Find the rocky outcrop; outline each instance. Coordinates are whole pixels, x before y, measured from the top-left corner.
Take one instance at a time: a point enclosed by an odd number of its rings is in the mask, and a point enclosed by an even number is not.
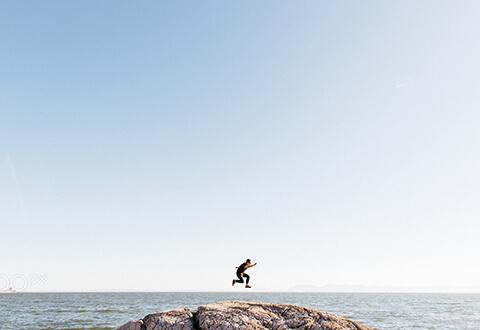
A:
[[[118,328],[116,329],[119,330],[142,330],[142,327],[144,323],[143,320],[138,320],[136,321],[130,321]]]
[[[194,324],[194,316],[192,312],[188,309],[179,309],[171,311],[161,312],[147,315],[143,320],[131,321],[116,330],[190,330],[195,329]]]
[[[267,329],[278,330],[300,329],[305,330],[373,330],[373,329],[334,314],[309,308],[286,304],[275,304],[255,302],[227,301],[200,306],[197,311],[193,312],[188,309],[181,309],[147,315],[143,320],[129,322],[116,330],[263,330]]]

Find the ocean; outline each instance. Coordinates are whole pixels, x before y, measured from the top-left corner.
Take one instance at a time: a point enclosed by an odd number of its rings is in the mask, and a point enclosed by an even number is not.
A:
[[[379,329],[446,329],[467,330],[480,329],[480,294],[458,294],[352,293],[182,293],[155,293],[30,293],[0,294],[0,329],[30,329],[114,329],[132,319],[141,318],[149,313],[182,307],[194,308],[204,303],[226,300],[249,300],[282,303],[292,303],[336,313]]]

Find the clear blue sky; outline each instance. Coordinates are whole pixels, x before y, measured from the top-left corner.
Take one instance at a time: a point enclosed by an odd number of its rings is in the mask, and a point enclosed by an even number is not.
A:
[[[460,286],[480,289],[480,206],[480,112],[480,3],[476,1],[244,1],[240,2],[204,1],[1,1],[0,6],[0,278],[42,276],[42,283],[28,288],[35,290],[228,290],[234,267],[248,257],[260,262],[252,277],[255,287],[281,291],[297,284],[349,284],[411,287]]]

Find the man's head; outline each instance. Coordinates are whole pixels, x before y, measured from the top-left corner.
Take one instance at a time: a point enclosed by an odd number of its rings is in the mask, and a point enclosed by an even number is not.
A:
[[[252,260],[248,259],[247,258],[246,263],[251,263],[251,261]]]

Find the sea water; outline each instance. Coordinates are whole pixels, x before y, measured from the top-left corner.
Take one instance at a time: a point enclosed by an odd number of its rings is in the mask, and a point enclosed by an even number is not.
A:
[[[291,303],[336,313],[379,329],[454,329],[459,330],[480,329],[480,294],[424,294],[364,293],[185,293],[21,293],[0,295],[0,329],[113,329],[132,319],[139,319],[149,313],[182,307],[195,308],[199,305],[211,302],[226,300],[249,300],[280,303]]]

